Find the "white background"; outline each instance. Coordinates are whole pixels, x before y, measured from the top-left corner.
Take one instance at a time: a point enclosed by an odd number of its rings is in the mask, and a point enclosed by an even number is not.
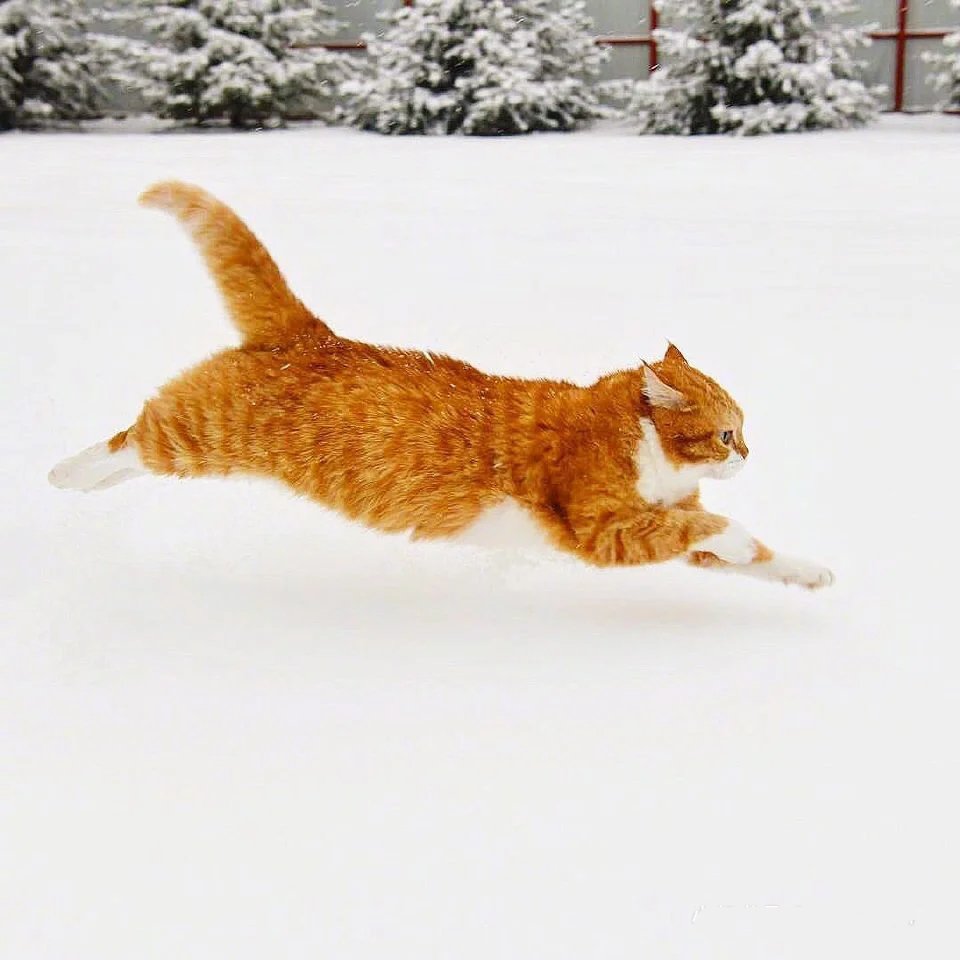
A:
[[[952,957],[957,945],[957,458],[960,126],[954,118],[887,118],[871,130],[755,139],[634,137],[618,131],[496,140],[396,139],[319,128],[249,136],[180,134],[5,135],[0,145],[0,301],[2,308],[2,630],[0,685],[0,956],[33,960],[184,958],[738,958]],[[772,545],[830,564],[838,585],[819,595],[680,567],[600,571],[550,561],[505,570],[480,553],[377,536],[265,483],[142,479],[97,496],[57,492],[44,479],[52,463],[129,425],[149,392],[178,370],[235,339],[199,261],[173,223],[135,207],[141,188],[169,175],[197,181],[233,203],[267,242],[298,292],[337,330],[354,337],[450,352],[492,371],[583,380],[661,353],[668,337],[743,403],[752,458],[738,479],[704,488],[707,505],[735,516]]]

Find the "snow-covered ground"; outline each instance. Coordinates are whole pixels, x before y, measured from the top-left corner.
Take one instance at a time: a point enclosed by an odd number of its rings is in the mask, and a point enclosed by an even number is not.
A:
[[[393,139],[319,128],[250,136],[181,134],[5,135],[0,142],[0,287],[3,322],[2,635],[0,685],[0,956],[17,960],[244,958],[595,960],[953,956],[958,828],[957,430],[960,275],[960,122],[943,118],[888,118],[868,131],[746,140],[637,138],[618,131],[505,140]],[[61,493],[45,483],[53,462],[128,425],[155,385],[234,337],[197,257],[172,223],[134,204],[143,186],[169,176],[198,181],[236,206],[272,249],[295,287],[336,329],[354,337],[448,351],[493,371],[584,379],[659,354],[668,336],[744,405],[752,460],[738,479],[704,489],[708,505],[738,518],[771,544],[830,564],[838,585],[817,595],[676,566],[603,572],[551,561],[504,571],[480,554],[380,537],[264,483],[139,480],[98,496]]]

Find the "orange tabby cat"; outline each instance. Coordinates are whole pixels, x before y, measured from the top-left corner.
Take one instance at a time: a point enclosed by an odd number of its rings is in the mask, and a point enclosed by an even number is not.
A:
[[[703,477],[729,477],[741,467],[748,452],[742,436],[742,411],[720,386],[690,365],[672,344],[660,362],[606,376],[590,386],[487,375],[462,361],[428,353],[375,346],[339,337],[292,294],[269,254],[231,210],[197,187],[169,181],[146,190],[140,202],[172,212],[192,234],[242,335],[242,345],[213,356],[166,384],[129,429],[57,466],[49,477],[56,486],[96,491],[145,472],[189,477],[243,473],[277,477],[298,492],[380,530],[498,545],[538,541],[597,565],[652,563],[675,558],[814,588],[832,583],[831,573],[817,565],[772,553],[735,522],[701,509],[697,485]]]

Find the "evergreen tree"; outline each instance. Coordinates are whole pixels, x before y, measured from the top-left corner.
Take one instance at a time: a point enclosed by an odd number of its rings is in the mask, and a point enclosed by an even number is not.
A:
[[[873,118],[877,112],[876,93],[859,80],[860,64],[854,57],[855,48],[869,42],[863,29],[842,27],[829,21],[831,16],[857,9],[845,0],[660,0],[658,8],[677,29],[655,31],[667,64],[656,72],[650,80],[634,85],[626,114],[639,120],[641,132],[671,134],[727,133],[752,134],[844,127],[862,124]]]
[[[356,75],[341,85],[340,118],[354,126],[389,134],[419,133],[514,134],[538,130],[570,130],[601,114],[601,108],[588,80],[597,74],[607,52],[594,44],[583,3],[576,0],[417,0],[416,4],[385,15],[388,26],[382,37],[366,36],[369,58]]]
[[[101,94],[94,77],[91,53],[85,34],[86,20],[76,0],[0,0],[0,131],[17,127],[35,128],[99,116]]]
[[[288,119],[321,115],[320,103],[341,58],[310,46],[338,29],[328,4],[319,0],[109,0],[98,14],[109,23],[147,33],[148,41],[117,36],[104,39],[111,52],[111,78],[136,90],[156,117],[196,124],[223,121],[238,129],[279,124]]]
[[[945,51],[925,53],[924,59],[936,67],[931,79],[936,87],[944,91],[945,97],[941,107],[946,110],[960,110],[960,30],[948,35],[944,40]],[[951,5],[960,9],[960,0],[951,0]]]

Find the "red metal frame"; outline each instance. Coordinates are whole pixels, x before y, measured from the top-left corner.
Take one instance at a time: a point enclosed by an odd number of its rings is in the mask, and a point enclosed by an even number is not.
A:
[[[649,73],[655,71],[659,65],[658,56],[658,45],[653,33],[658,28],[659,16],[658,12],[651,4],[648,8],[648,13],[650,25],[650,33],[645,35],[605,36],[596,37],[597,45],[614,46],[649,46]]]
[[[907,47],[908,41],[916,39],[941,39],[955,31],[946,29],[922,29],[912,30],[908,29],[909,7],[909,0],[899,0],[896,29],[876,31],[869,34],[872,40],[893,40],[896,45],[894,63],[894,83],[893,87],[894,97],[893,111],[902,112],[904,108],[904,101]]]
[[[902,112],[904,107],[907,49],[908,42],[917,39],[941,39],[955,31],[951,29],[909,29],[910,0],[894,0],[897,4],[897,25],[895,29],[874,31],[869,34],[871,39],[879,41],[893,41],[896,45],[894,61],[893,111]],[[659,65],[657,42],[653,35],[658,26],[659,18],[658,12],[648,0],[649,33],[641,35],[617,35],[596,37],[596,43],[605,46],[645,46],[649,47],[649,72],[655,71]],[[331,50],[364,50],[366,45],[362,40],[325,43],[321,46]],[[416,0],[403,0],[403,6],[412,6]]]

